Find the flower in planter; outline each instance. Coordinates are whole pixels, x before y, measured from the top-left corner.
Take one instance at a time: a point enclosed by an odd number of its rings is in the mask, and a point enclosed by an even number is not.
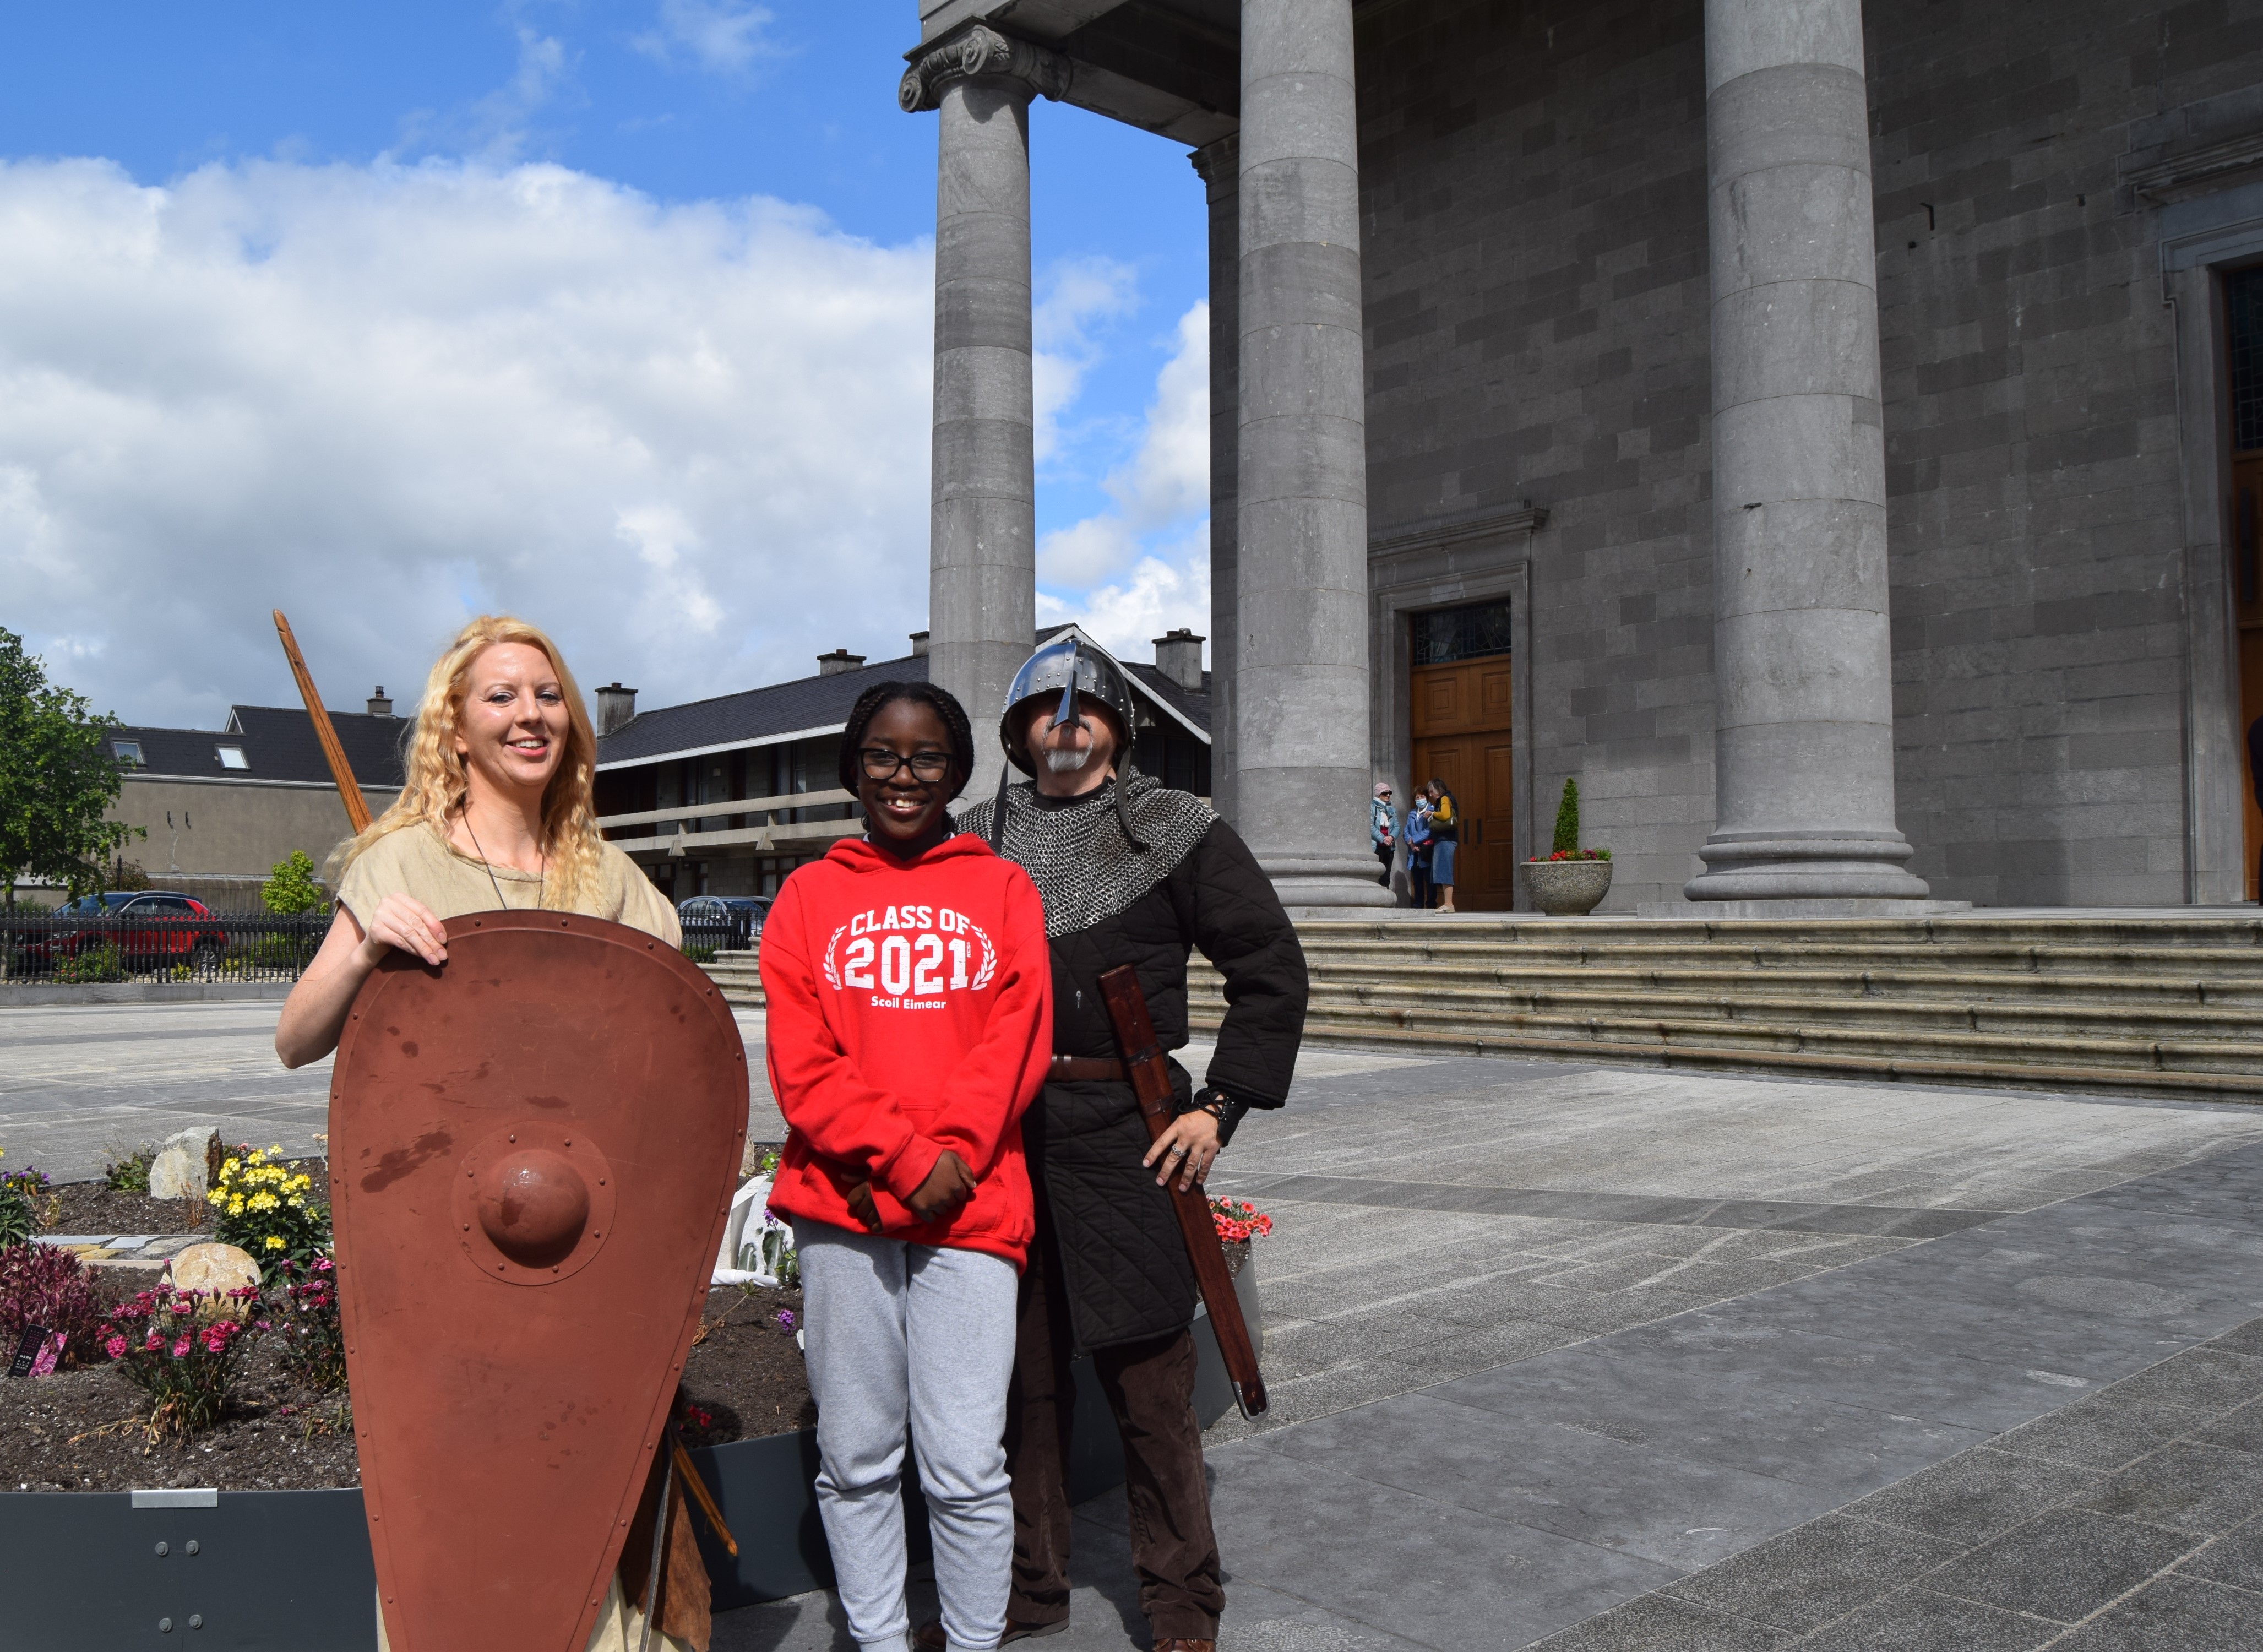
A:
[[[1609,849],[1597,849],[1558,850],[1546,858],[1549,862],[1610,860],[1611,854]]]
[[[276,1269],[282,1293],[275,1310],[276,1327],[286,1340],[281,1363],[286,1376],[305,1387],[326,1392],[344,1387],[347,1378],[335,1266],[329,1257],[318,1257],[309,1264],[286,1259]]]
[[[313,1177],[280,1162],[280,1147],[264,1149],[241,1148],[225,1159],[206,1199],[216,1212],[215,1232],[223,1242],[235,1245],[259,1259],[264,1277],[271,1283],[278,1264],[286,1260],[309,1265],[331,1241],[329,1207],[312,1196]]]
[[[1269,1235],[1273,1225],[1271,1216],[1261,1213],[1247,1202],[1214,1197],[1209,1202],[1218,1235],[1221,1243],[1230,1244],[1243,1243],[1256,1235]]]
[[[270,1329],[265,1321],[222,1318],[175,1330],[178,1319],[194,1320],[203,1293],[144,1290],[113,1308],[98,1335],[102,1346],[123,1375],[149,1398],[150,1411],[142,1429],[151,1445],[169,1436],[184,1438],[218,1424],[232,1395],[240,1364],[256,1333]],[[254,1309],[258,1293],[247,1288],[226,1293],[226,1299],[248,1315]]]
[[[795,1327],[795,1316],[791,1310],[779,1309],[775,1315],[776,1322],[784,1330],[791,1332]]]

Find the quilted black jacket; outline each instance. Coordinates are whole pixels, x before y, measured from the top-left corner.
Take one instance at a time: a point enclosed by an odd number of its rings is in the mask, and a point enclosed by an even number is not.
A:
[[[1168,876],[1126,908],[1087,929],[1052,939],[1056,1054],[1104,1057],[1120,1054],[1096,979],[1125,962],[1136,967],[1160,1045],[1170,1050],[1188,1040],[1186,967],[1189,946],[1198,946],[1224,975],[1227,1009],[1206,1082],[1255,1108],[1279,1108],[1286,1099],[1306,1008],[1309,982],[1301,947],[1270,884],[1238,835],[1222,821],[1213,822]],[[1025,1118],[1024,1134],[1038,1199],[1040,1242],[1054,1244],[1078,1352],[1167,1333],[1189,1323],[1197,1298],[1191,1268],[1168,1197],[1140,1162],[1151,1144],[1129,1083],[1050,1083]],[[1174,1076],[1182,1103],[1190,1092],[1190,1079],[1174,1060]]]

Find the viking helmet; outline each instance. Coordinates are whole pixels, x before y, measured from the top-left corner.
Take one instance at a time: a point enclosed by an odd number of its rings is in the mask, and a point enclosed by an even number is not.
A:
[[[1110,713],[1117,724],[1122,760],[1129,762],[1129,746],[1138,723],[1130,685],[1121,667],[1107,653],[1072,633],[1038,649],[1018,671],[1007,694],[999,725],[1000,740],[1009,762],[1023,773],[1034,775],[1036,770],[1016,728],[1031,700],[1058,697],[1055,721],[1064,726],[1080,719],[1079,700],[1088,699]]]
[[[1038,649],[1017,673],[1006,696],[999,723],[1000,740],[1012,767],[1034,777],[1036,771],[1024,743],[1017,739],[1016,726],[1030,702],[1059,697],[1054,716],[1057,726],[1081,721],[1080,699],[1088,699],[1114,716],[1120,736],[1114,799],[1115,812],[1125,838],[1133,850],[1145,854],[1147,847],[1133,830],[1125,799],[1125,785],[1133,775],[1132,743],[1138,725],[1130,684],[1120,665],[1103,649],[1083,641],[1073,630],[1068,634]],[[994,852],[1001,851],[1011,770],[1001,771],[988,839]]]

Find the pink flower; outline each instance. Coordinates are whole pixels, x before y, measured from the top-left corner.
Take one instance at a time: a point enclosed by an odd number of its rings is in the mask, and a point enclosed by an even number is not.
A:
[[[127,1343],[122,1336],[112,1335],[104,1344],[105,1354],[113,1360],[122,1357],[127,1350]]]
[[[171,1351],[172,1358],[177,1359],[186,1357],[192,1350],[193,1338],[184,1334],[174,1343]]]
[[[221,1326],[215,1325],[207,1330],[204,1338],[204,1345],[207,1352],[217,1354],[226,1351],[228,1337]]]

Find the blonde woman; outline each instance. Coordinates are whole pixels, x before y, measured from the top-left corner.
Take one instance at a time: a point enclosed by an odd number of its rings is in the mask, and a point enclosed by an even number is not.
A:
[[[358,989],[390,949],[399,946],[437,966],[447,959],[447,920],[496,908],[567,909],[622,923],[679,946],[681,931],[672,909],[627,857],[598,836],[592,803],[596,738],[581,696],[555,646],[539,629],[509,617],[482,616],[464,628],[429,675],[408,757],[406,783],[394,806],[340,851],[339,907],[323,946],[286,1002],[275,1042],[285,1066],[296,1068],[333,1052]],[[644,1617],[626,1599],[616,1575],[589,1643],[589,1652],[624,1652],[640,1640]],[[705,1620],[705,1576],[686,1592],[672,1569],[661,1617],[679,1628]],[[654,1645],[686,1652],[684,1641],[657,1632]],[[387,1641],[380,1613],[377,1640],[381,1652]]]
[[[295,1069],[333,1052],[358,988],[391,948],[399,947],[437,966],[447,959],[446,920],[477,910],[536,908],[573,911],[625,924],[679,946],[681,931],[673,909],[622,851],[602,840],[594,816],[595,735],[581,695],[553,643],[539,629],[510,617],[483,616],[468,624],[430,672],[408,757],[406,783],[394,806],[340,851],[339,908],[322,946],[284,1005],[274,1043],[284,1065]]]

